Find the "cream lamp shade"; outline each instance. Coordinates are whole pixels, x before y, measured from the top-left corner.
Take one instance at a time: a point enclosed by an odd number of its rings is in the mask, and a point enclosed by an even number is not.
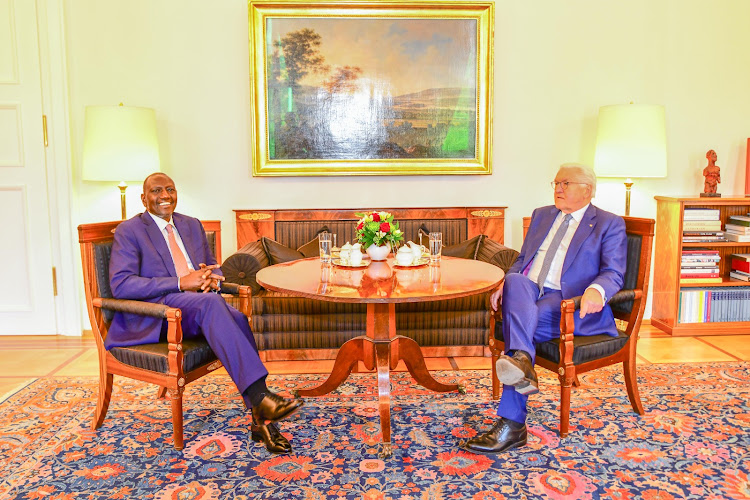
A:
[[[125,218],[124,191],[127,186],[123,181],[141,181],[150,174],[160,170],[159,151],[156,124],[155,110],[149,108],[120,106],[87,106],[85,112],[82,179],[86,181],[120,181],[122,209],[122,217]]]
[[[597,176],[606,177],[626,178],[626,215],[629,215],[631,178],[650,178],[667,177],[667,167],[665,109],[662,105],[626,104],[603,106],[599,110],[594,169]]]

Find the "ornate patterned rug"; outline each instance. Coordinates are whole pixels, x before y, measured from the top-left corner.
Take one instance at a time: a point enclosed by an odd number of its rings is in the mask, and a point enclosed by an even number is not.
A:
[[[293,441],[294,454],[274,456],[248,438],[249,418],[231,381],[225,376],[206,377],[188,387],[185,399],[185,449],[181,453],[172,449],[170,408],[166,401],[154,401],[155,387],[118,378],[107,418],[99,431],[90,430],[97,386],[94,378],[38,379],[0,404],[0,499],[144,498],[217,499],[501,499],[532,498],[567,499],[750,499],[750,363],[716,363],[704,365],[651,365],[638,367],[640,391],[647,414],[641,417],[631,411],[620,371],[612,368],[585,374],[572,398],[571,435],[561,441],[557,434],[559,388],[555,378],[541,370],[541,393],[531,398],[528,446],[499,456],[476,455],[459,450],[455,444],[494,422],[494,405],[489,399],[489,371],[436,372],[436,379],[464,382],[468,394],[435,394],[416,386],[407,372],[394,375],[392,420],[394,453],[390,459],[378,459],[379,422],[374,374],[356,374],[329,397],[310,399],[296,417],[282,424],[282,431]],[[323,377],[318,375],[270,376],[269,385],[282,393],[316,385]]]

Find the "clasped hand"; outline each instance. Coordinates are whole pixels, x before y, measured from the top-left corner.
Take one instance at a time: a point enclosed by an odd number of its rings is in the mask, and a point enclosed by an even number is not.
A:
[[[217,263],[209,266],[201,262],[200,269],[195,270],[180,278],[180,286],[182,291],[201,291],[205,293],[212,291],[219,291],[221,282],[225,280],[224,276],[215,274],[211,271],[220,267]]]

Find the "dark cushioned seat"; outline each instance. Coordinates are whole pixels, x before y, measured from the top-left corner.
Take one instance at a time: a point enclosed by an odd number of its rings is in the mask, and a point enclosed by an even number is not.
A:
[[[618,337],[613,337],[608,335],[574,336],[573,363],[577,365],[583,363],[608,356],[616,353],[624,346],[628,339],[624,332],[618,329]],[[560,363],[560,342],[559,337],[555,339],[541,343],[536,344],[536,355],[556,363]],[[494,334],[496,339],[503,342],[502,329],[502,322],[497,320]]]
[[[147,344],[113,348],[109,351],[120,362],[143,369],[160,373],[168,373],[168,345],[165,341],[161,343]],[[202,339],[183,339],[183,370],[188,372],[218,359],[206,341]]]
[[[590,361],[603,358],[616,353],[624,346],[628,339],[624,331],[618,330],[618,336],[614,337],[607,335],[579,336],[574,336],[574,348],[572,361],[576,365]],[[537,356],[547,359],[555,363],[560,363],[560,340],[558,338],[553,340],[541,343],[536,345],[536,352]]]

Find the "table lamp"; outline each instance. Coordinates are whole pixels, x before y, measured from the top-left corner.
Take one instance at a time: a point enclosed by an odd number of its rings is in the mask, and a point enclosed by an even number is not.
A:
[[[630,215],[630,196],[633,183],[631,178],[666,177],[667,173],[665,114],[664,106],[656,105],[633,104],[603,106],[599,108],[597,138],[594,165],[595,174],[600,177],[614,177],[625,178],[626,195],[625,216]]]
[[[82,179],[88,181],[120,181],[122,219],[126,219],[126,206],[125,191],[127,187],[126,180],[142,180],[151,173],[158,171],[160,166],[155,114],[154,109],[138,107],[124,107],[122,103],[118,106],[87,106],[85,112],[85,125],[83,155]]]

